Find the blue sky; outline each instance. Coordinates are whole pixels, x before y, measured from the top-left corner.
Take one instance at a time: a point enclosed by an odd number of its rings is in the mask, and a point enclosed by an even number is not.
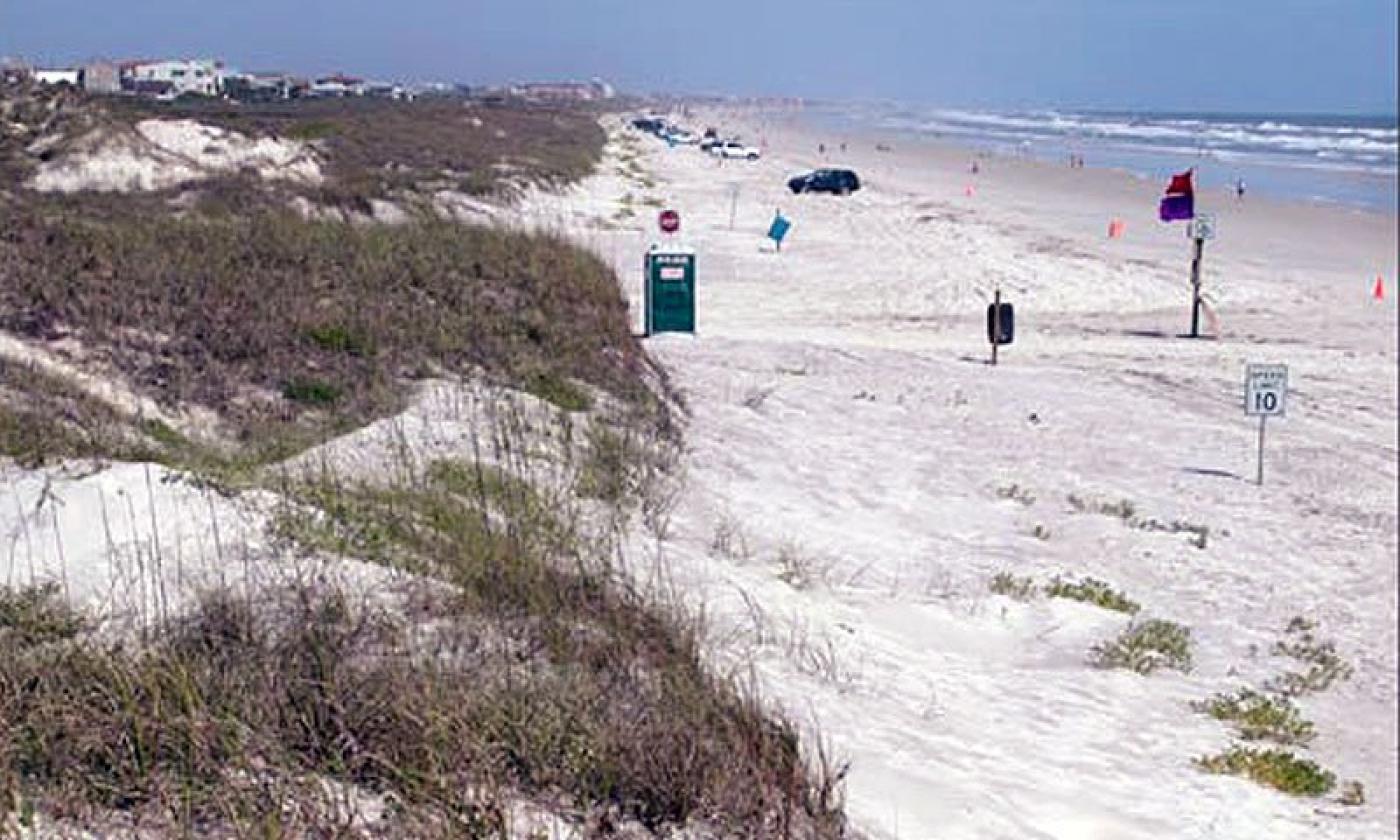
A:
[[[602,76],[626,90],[785,95],[849,99],[886,99],[953,106],[1126,108],[1131,109],[1395,113],[1396,109],[1397,0],[812,0],[477,0],[398,0],[394,2],[233,0],[205,4],[181,0],[0,0],[0,54],[58,63],[94,56],[217,55],[247,69],[279,69],[307,73],[338,70],[392,79],[480,82]]]

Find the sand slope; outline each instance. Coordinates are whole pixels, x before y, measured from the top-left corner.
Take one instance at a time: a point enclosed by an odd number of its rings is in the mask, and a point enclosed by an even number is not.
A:
[[[706,115],[768,149],[761,163],[717,162],[693,150],[640,143],[653,188],[610,167],[567,197],[536,196],[526,210],[533,223],[566,231],[613,261],[635,297],[642,251],[653,239],[655,207],[621,213],[623,195],[652,196],[682,212],[682,239],[700,253],[699,335],[649,339],[691,405],[687,490],[661,549],[679,586],[707,605],[718,662],[755,662],[766,691],[851,760],[850,807],[858,828],[880,838],[1377,837],[1396,836],[1396,305],[1367,298],[1376,272],[1395,278],[1395,218],[1203,195],[1221,214],[1221,236],[1208,250],[1206,285],[1219,318],[1219,341],[1186,341],[1188,246],[1181,227],[1155,223],[1156,186],[1119,174],[990,159],[974,179],[961,152],[926,147],[874,152],[878,138],[846,138],[868,188],[846,199],[787,194],[785,176],[818,162],[817,139],[783,115],[731,111]],[[1294,664],[1269,652],[1292,616],[1308,616],[1356,669],[1352,679],[1299,702],[1320,733],[1306,754],[1369,792],[1364,808],[1295,798],[1193,768],[1191,758],[1231,744],[1231,730],[1189,708],[1214,693],[1262,683]],[[1100,577],[1143,604],[1144,614],[1189,624],[1195,637],[1195,669],[1144,676],[1088,667],[1088,649],[1125,628],[1127,616],[1067,600],[1016,601],[987,591],[999,572]],[[1266,486],[1253,486],[1256,425],[1241,414],[1243,365],[1252,360],[1289,362],[1294,382],[1288,418],[1271,424]],[[995,284],[1018,308],[1019,336],[996,369],[984,365],[983,309]],[[780,255],[761,236],[777,207],[795,223]],[[1130,501],[1136,521],[1076,510],[1087,503]],[[1144,519],[1209,528],[1207,541],[1139,525]],[[1106,239],[1109,218],[1127,220],[1125,239]]]

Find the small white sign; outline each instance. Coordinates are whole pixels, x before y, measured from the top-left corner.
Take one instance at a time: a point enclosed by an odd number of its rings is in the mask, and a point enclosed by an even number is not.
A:
[[[1188,230],[1189,236],[1196,239],[1211,240],[1215,238],[1216,226],[1216,218],[1214,214],[1202,213],[1197,213]]]
[[[1288,374],[1287,364],[1247,364],[1245,381],[1245,414],[1251,416],[1281,416],[1285,414]]]

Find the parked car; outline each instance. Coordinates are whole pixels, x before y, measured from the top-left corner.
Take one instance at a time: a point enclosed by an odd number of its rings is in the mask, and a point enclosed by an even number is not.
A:
[[[795,194],[810,192],[827,192],[839,195],[845,195],[860,189],[860,182],[856,173],[847,169],[820,169],[812,172],[794,177],[788,181],[789,188]]]
[[[710,148],[710,153],[722,158],[741,159],[752,161],[758,160],[760,156],[759,150],[742,144],[733,140],[718,143]]]

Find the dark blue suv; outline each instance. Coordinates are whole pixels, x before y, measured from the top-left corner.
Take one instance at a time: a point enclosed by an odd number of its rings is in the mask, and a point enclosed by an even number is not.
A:
[[[859,177],[853,171],[845,169],[820,169],[789,179],[788,186],[795,195],[807,192],[827,192],[839,195],[845,195],[860,189]]]

